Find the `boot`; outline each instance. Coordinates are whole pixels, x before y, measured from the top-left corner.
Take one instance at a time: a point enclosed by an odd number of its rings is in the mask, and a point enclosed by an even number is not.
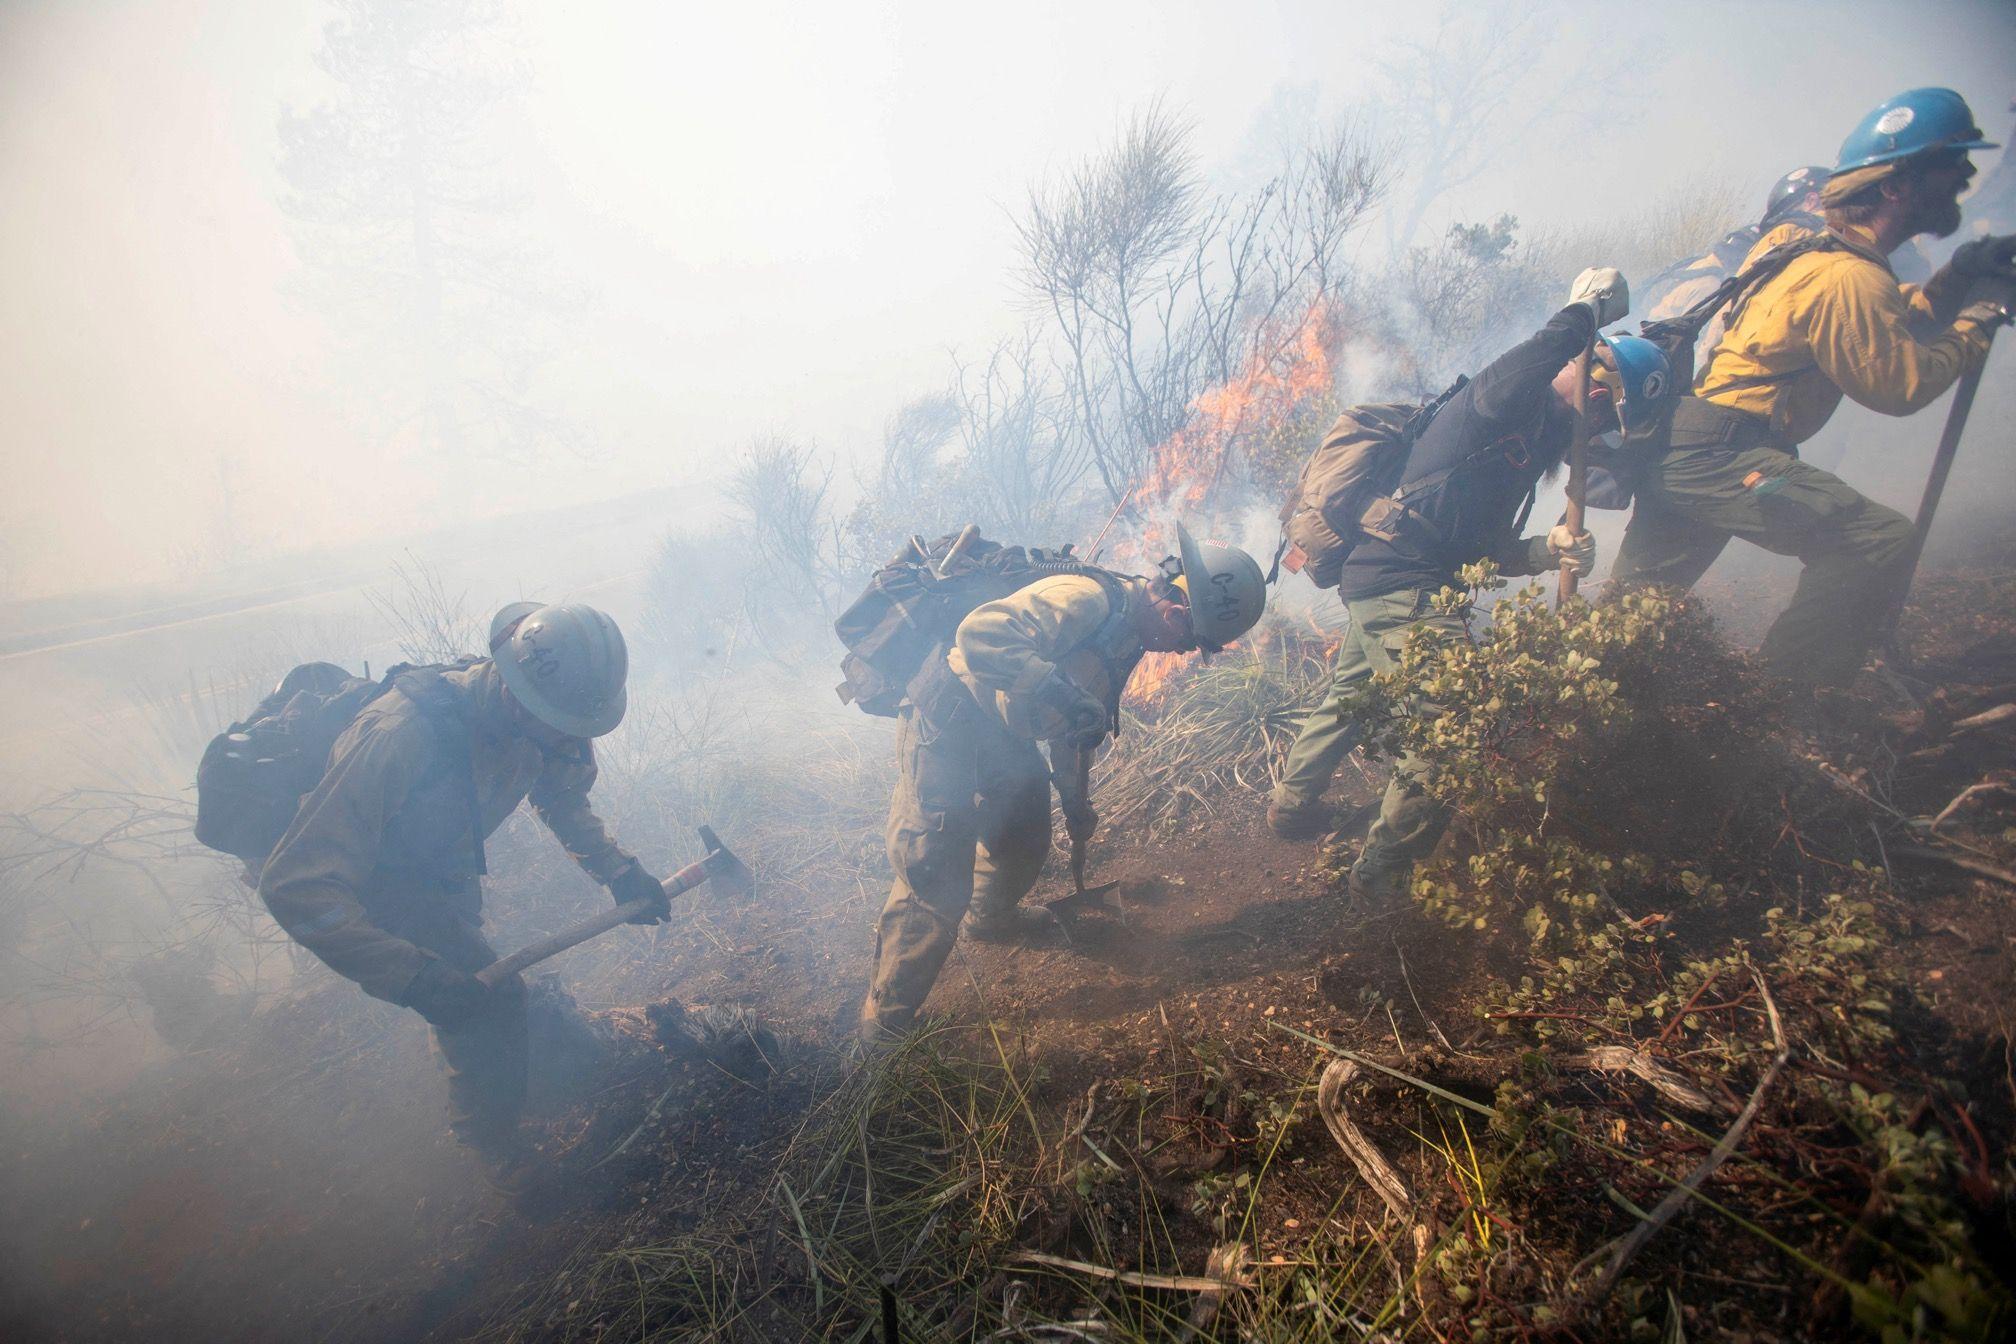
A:
[[[1392,857],[1368,845],[1349,871],[1346,886],[1347,897],[1354,903],[1371,910],[1390,908],[1403,902],[1410,894],[1413,863],[1410,859]]]
[[[1016,904],[997,911],[984,912],[977,908],[969,912],[964,921],[964,933],[980,941],[999,943],[1031,943],[1046,940],[1056,929],[1056,917],[1044,909]]]
[[[486,1183],[523,1213],[542,1213],[558,1193],[557,1173],[552,1164],[532,1144],[516,1137],[483,1144],[476,1151]]]
[[[1267,825],[1276,835],[1284,839],[1298,841],[1318,838],[1336,828],[1334,810],[1318,800],[1303,804],[1285,804],[1278,799],[1270,799],[1266,814]]]

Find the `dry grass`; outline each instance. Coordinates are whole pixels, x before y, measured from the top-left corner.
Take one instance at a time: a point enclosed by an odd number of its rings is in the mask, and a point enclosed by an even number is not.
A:
[[[1245,799],[1270,788],[1302,719],[1330,682],[1325,642],[1312,630],[1275,620],[1256,637],[1219,656],[1185,667],[1173,674],[1166,693],[1125,716],[1121,733],[1095,774],[1096,796],[1105,827],[1162,831],[1184,819],[1210,814],[1230,798]]]

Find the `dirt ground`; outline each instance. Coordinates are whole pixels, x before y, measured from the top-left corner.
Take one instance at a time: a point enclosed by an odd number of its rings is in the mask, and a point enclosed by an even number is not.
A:
[[[699,896],[665,929],[610,934],[653,941],[653,1001],[751,1012],[780,1037],[771,1068],[692,1057],[667,1042],[664,1010],[587,1004],[606,1042],[591,1072],[553,1085],[533,1125],[560,1178],[555,1191],[526,1204],[490,1191],[441,1130],[441,1092],[419,1023],[336,982],[261,1016],[257,1038],[232,1059],[189,1058],[150,1081],[162,1105],[145,1119],[110,1109],[63,1154],[8,1143],[9,1176],[37,1208],[60,1207],[75,1215],[10,1238],[0,1330],[7,1339],[274,1338],[357,1340],[570,1334],[577,1286],[597,1259],[699,1230],[773,1239],[753,1209],[812,1106],[855,1066],[845,1047],[868,970],[878,886],[856,876],[784,883],[739,906]],[[1344,901],[1338,868],[1377,782],[1346,769],[1338,848],[1282,841],[1263,826],[1261,797],[1227,797],[1162,840],[1094,846],[1091,880],[1119,882],[1110,908],[1072,917],[1069,938],[1030,948],[961,942],[927,1008],[966,1025],[988,1022],[1036,1067],[1034,1104],[1053,1114],[1135,1078],[1165,1077],[1197,1041],[1211,1041],[1248,1076],[1308,1081],[1317,1055],[1297,1031],[1363,1050],[1462,1050],[1491,1029],[1479,1014],[1480,986],[1501,949],[1426,922],[1412,909],[1368,913]],[[2006,886],[1944,866],[1903,864],[1896,871],[1902,967],[1930,1010],[1926,1043],[1986,1105],[1985,1142],[2005,1152],[2016,1107],[2011,1015],[2016,1013],[2016,915]],[[1909,629],[1928,679],[2016,682],[2016,638],[2004,613],[1972,611],[1963,638],[1940,612],[1949,590],[1929,583]],[[1354,1177],[1320,1129],[1295,1141],[1292,1169],[1250,1235],[1256,1256],[1291,1259]],[[1900,772],[1900,808],[1927,812],[2000,761],[1990,741]],[[1186,1138],[1188,1170],[1208,1169],[1229,1141],[1198,1121]],[[1907,745],[1924,724],[1871,724],[1877,751]],[[1067,895],[1062,854],[1054,854],[1035,900]],[[1710,1294],[1721,1266],[1710,1252],[1695,1267]],[[564,957],[550,977],[562,989],[570,978]],[[346,1045],[361,1018],[368,1047]],[[1066,1228],[1048,1244],[1074,1250]]]

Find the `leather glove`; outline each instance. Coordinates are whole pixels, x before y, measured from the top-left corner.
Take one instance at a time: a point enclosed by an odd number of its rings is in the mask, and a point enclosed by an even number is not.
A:
[[[1041,703],[1055,710],[1065,721],[1064,740],[1075,749],[1082,750],[1095,746],[1104,738],[1109,726],[1106,708],[1100,701],[1070,681],[1053,668],[1035,688],[1034,697]]]
[[[1579,533],[1573,532],[1564,522],[1552,527],[1547,537],[1547,548],[1555,563],[1555,568],[1579,577],[1586,577],[1594,569],[1596,546],[1594,536],[1586,531]]]
[[[1630,310],[1629,286],[1619,270],[1609,267],[1591,267],[1583,271],[1573,282],[1568,300],[1569,304],[1581,304],[1591,310],[1598,328],[1620,321]]]
[[[1970,321],[1982,327],[1991,328],[2012,323],[2012,315],[2009,307],[1999,300],[1977,300],[1961,309],[1954,321]]]
[[[457,969],[438,959],[430,959],[415,977],[405,993],[405,1005],[413,1009],[432,1025],[439,1027],[454,1027],[476,1016],[489,1002],[492,991],[472,975]]]
[[[660,880],[648,872],[640,862],[633,862],[607,884],[612,897],[619,905],[642,899],[652,903],[645,911],[626,920],[629,924],[651,925],[665,921],[670,916],[670,903]]]
[[[1989,277],[2016,278],[2016,233],[1977,239],[1961,245],[1952,254],[1945,269],[1957,276],[1970,280]]]
[[[1075,844],[1088,843],[1096,832],[1099,820],[1097,812],[1088,799],[1067,797],[1061,800],[1063,815],[1067,837]]]

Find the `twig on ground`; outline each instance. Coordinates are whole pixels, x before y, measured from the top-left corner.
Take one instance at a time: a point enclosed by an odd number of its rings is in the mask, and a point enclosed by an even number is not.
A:
[[[1439,1027],[1425,1012],[1412,984],[1404,952],[1396,939],[1388,935],[1398,958],[1404,982],[1417,1013],[1442,1047],[1452,1053],[1459,1053]]]
[[[2016,720],[2016,703],[2006,703],[1956,722],[1951,725],[1950,731],[1955,734],[1978,731]]]
[[[1726,1111],[1726,1107],[1694,1086],[1683,1077],[1642,1052],[1621,1046],[1598,1046],[1584,1053],[1568,1056],[1561,1060],[1561,1068],[1582,1069],[1608,1073],[1625,1073],[1644,1081],[1660,1096],[1676,1106],[1700,1113]]]
[[[1319,1078],[1317,1107],[1333,1137],[1363,1177],[1396,1216],[1405,1221],[1413,1221],[1415,1201],[1403,1178],[1379,1150],[1363,1134],[1351,1120],[1342,1102],[1343,1087],[1357,1074],[1358,1065],[1350,1059],[1340,1058],[1329,1061]]]
[[[1985,779],[1965,788],[1956,796],[1928,823],[1923,823],[1926,830],[1935,832],[1961,808],[1973,799],[1985,794],[2016,792],[2005,780]]]
[[[1752,970],[1763,998],[1777,1051],[1741,1113],[1704,1160],[1655,1206],[1648,1217],[1625,1237],[1610,1260],[1587,1300],[1592,1304],[1603,1301],[1613,1289],[1619,1277],[1649,1241],[1677,1216],[1706,1180],[1733,1154],[1759,1111],[1764,1099],[1793,1053],[1785,1035],[1777,1007],[1761,974]]]
[[[1248,1288],[1253,1286],[1252,1279],[1237,1276],[1221,1277],[1152,1274],[1120,1270],[1025,1249],[1009,1257],[1011,1263],[1038,1265],[1132,1286],[1175,1291],[1220,1292],[1229,1287]]]
[[[2016,886],[2016,872],[1977,858],[1945,852],[1920,846],[1900,846],[1896,853],[1901,856],[1946,865],[2011,886]]]

